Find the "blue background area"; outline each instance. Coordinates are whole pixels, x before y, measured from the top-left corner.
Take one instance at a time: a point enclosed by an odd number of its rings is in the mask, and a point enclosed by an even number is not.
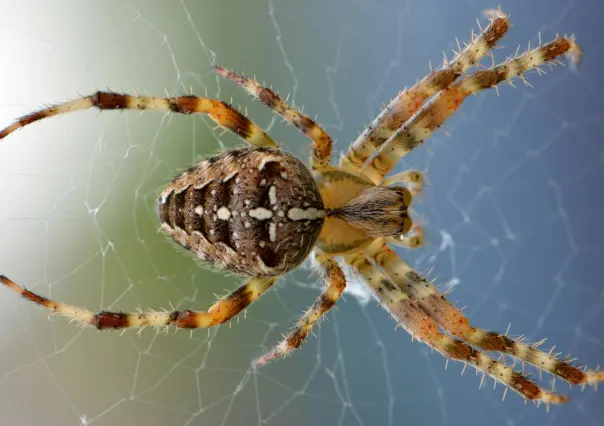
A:
[[[168,334],[98,333],[53,317],[1,291],[0,424],[285,425],[603,425],[602,392],[571,390],[558,379],[555,388],[571,394],[572,401],[564,407],[536,408],[510,392],[502,403],[503,388],[486,379],[481,391],[473,371],[449,362],[411,339],[373,302],[365,305],[349,293],[301,351],[254,374],[249,362],[273,345],[317,295],[322,283],[307,268],[290,275],[230,327]],[[579,72],[558,65],[544,76],[530,75],[531,89],[521,83],[470,98],[442,131],[399,164],[397,171],[411,167],[426,171],[430,184],[415,205],[415,216],[426,228],[427,246],[416,251],[399,251],[409,263],[444,286],[458,284],[450,297],[477,326],[524,335],[532,342],[548,337],[546,344],[592,367],[604,361],[604,289],[600,270],[604,252],[603,202],[604,160],[601,132],[604,110],[602,6],[599,1],[503,1],[513,26],[495,56],[500,61],[522,44],[574,32],[585,53]],[[212,61],[265,81],[317,119],[336,140],[336,157],[380,111],[381,106],[406,85],[411,85],[456,46],[455,37],[466,41],[484,11],[498,4],[484,1],[195,1],[142,1],[68,1],[50,5],[37,2],[2,2],[0,45],[5,54],[0,103],[1,125],[38,106],[108,87],[117,90],[177,94],[192,92],[233,101],[291,152],[307,159],[310,143],[240,91],[210,72]],[[88,111],[50,120],[17,133],[0,144],[0,190],[4,197],[0,214],[0,272],[44,295],[94,309],[134,310],[136,306],[204,309],[241,279],[204,268],[160,234],[153,204],[162,185],[200,158],[240,144],[236,137],[213,130],[214,125],[206,118]],[[544,374],[542,384],[551,385],[551,378]]]

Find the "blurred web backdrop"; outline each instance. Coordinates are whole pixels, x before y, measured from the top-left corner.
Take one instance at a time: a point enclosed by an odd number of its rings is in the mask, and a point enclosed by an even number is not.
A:
[[[487,379],[481,389],[472,369],[463,370],[409,338],[376,303],[349,293],[315,330],[316,335],[291,357],[253,373],[249,363],[276,342],[318,294],[322,284],[309,270],[300,268],[231,324],[210,330],[157,334],[153,330],[99,333],[54,317],[3,289],[0,293],[0,423],[4,425],[321,425],[602,425],[604,395],[590,390],[571,389],[559,379],[555,388],[572,396],[571,403],[545,412],[510,392],[502,403],[503,388]],[[560,65],[542,77],[531,72],[532,89],[518,83],[470,98],[441,131],[396,167],[424,169],[431,184],[415,205],[415,217],[426,227],[427,246],[400,254],[419,271],[429,271],[443,290],[455,285],[451,300],[463,307],[474,325],[525,336],[533,342],[541,339],[592,367],[604,362],[604,287],[602,283],[604,150],[601,133],[604,109],[602,6],[595,0],[502,1],[514,25],[495,54],[500,61],[521,46],[573,32],[586,52],[578,73]],[[415,82],[455,47],[455,36],[466,41],[484,11],[498,4],[481,0],[323,1],[70,1],[58,2],[2,2],[0,41],[4,57],[0,82],[0,125],[40,106],[106,88],[157,95],[194,93],[234,101],[288,150],[306,160],[310,142],[227,81],[217,78],[209,68],[215,62],[263,80],[319,121],[336,140],[334,160],[400,89]],[[242,144],[235,136],[217,130],[207,117],[87,111],[39,122],[0,143],[0,272],[40,294],[92,309],[178,308],[205,309],[219,296],[239,285],[242,279],[207,269],[159,232],[154,202],[163,184],[202,157]],[[541,383],[551,386],[551,377],[544,374]]]

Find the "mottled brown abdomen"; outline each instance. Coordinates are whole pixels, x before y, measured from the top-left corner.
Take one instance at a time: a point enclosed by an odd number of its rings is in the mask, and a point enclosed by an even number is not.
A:
[[[247,275],[257,276],[280,275],[299,265],[310,252],[320,232],[325,216],[323,203],[315,183],[308,169],[295,157],[277,149],[261,148],[244,148],[233,150],[201,162],[178,176],[163,190],[158,202],[158,210],[163,229],[176,241],[219,268]]]

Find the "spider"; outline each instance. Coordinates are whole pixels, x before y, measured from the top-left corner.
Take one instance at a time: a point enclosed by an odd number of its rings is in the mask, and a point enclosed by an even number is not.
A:
[[[172,180],[158,197],[157,208],[162,230],[179,244],[216,267],[249,277],[245,283],[231,293],[215,302],[207,312],[190,311],[125,313],[103,311],[96,313],[35,294],[2,275],[0,281],[26,299],[70,319],[102,330],[166,325],[189,329],[212,327],[232,319],[271,288],[279,278],[312,257],[327,282],[321,294],[281,342],[254,362],[258,366],[290,353],[301,345],[317,321],[333,307],[345,290],[346,278],[338,260],[352,268],[379,302],[410,335],[446,357],[474,367],[526,399],[542,403],[565,403],[569,398],[545,389],[514,367],[487,354],[494,351],[532,365],[574,385],[595,385],[604,379],[604,372],[586,370],[522,340],[472,326],[462,312],[392,250],[391,246],[418,247],[423,243],[422,229],[408,216],[413,197],[423,189],[423,175],[413,170],[386,177],[400,159],[419,146],[451,116],[468,96],[518,77],[545,64],[557,63],[563,54],[577,62],[582,52],[572,37],[560,37],[485,69],[478,64],[507,32],[509,26],[508,17],[499,10],[489,15],[489,23],[449,60],[411,87],[400,92],[352,144],[337,166],[330,164],[332,139],[314,120],[286,104],[275,92],[238,73],[215,65],[214,70],[250,93],[312,140],[311,168],[279,148],[276,142],[250,119],[220,100],[190,95],[165,98],[131,95],[102,91],[28,114],[0,132],[0,139],[36,121],[72,111],[94,108],[101,110],[157,110],[186,114],[208,114],[218,125],[239,135],[249,146],[228,151],[197,163]]]

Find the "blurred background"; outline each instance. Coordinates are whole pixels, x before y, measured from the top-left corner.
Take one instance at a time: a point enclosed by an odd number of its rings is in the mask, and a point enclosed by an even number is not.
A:
[[[559,65],[542,77],[530,74],[531,89],[519,83],[470,98],[450,121],[429,142],[402,161],[397,170],[413,167],[425,171],[431,184],[415,205],[415,216],[427,229],[427,246],[400,255],[445,288],[456,286],[449,298],[462,307],[475,325],[525,336],[530,342],[548,338],[544,346],[574,357],[593,368],[604,361],[604,287],[602,283],[604,151],[601,128],[604,112],[602,5],[595,0],[466,1],[422,0],[192,1],[1,1],[0,45],[4,56],[0,82],[0,127],[39,107],[105,88],[164,96],[192,92],[232,101],[290,151],[306,160],[310,142],[209,69],[214,62],[263,80],[319,121],[336,140],[334,160],[397,92],[425,74],[456,46],[455,37],[467,40],[486,10],[500,5],[514,25],[495,56],[500,61],[521,46],[573,32],[586,52],[578,73]],[[315,298],[322,283],[303,267],[289,276],[233,323],[211,330],[158,334],[151,330],[118,333],[81,329],[0,289],[0,424],[5,425],[336,425],[603,425],[603,393],[570,388],[558,379],[556,389],[573,397],[569,404],[545,412],[510,392],[502,403],[503,388],[488,378],[479,390],[480,377],[444,359],[408,337],[373,300],[368,302],[361,292],[346,295],[301,351],[254,373],[249,363],[273,345]],[[0,143],[0,272],[43,295],[93,309],[177,308],[207,309],[216,297],[239,285],[241,278],[210,270],[159,233],[154,204],[162,185],[201,158],[241,144],[236,137],[218,130],[204,117],[89,111],[49,119],[19,131]],[[551,377],[544,374],[540,383],[551,387]]]

